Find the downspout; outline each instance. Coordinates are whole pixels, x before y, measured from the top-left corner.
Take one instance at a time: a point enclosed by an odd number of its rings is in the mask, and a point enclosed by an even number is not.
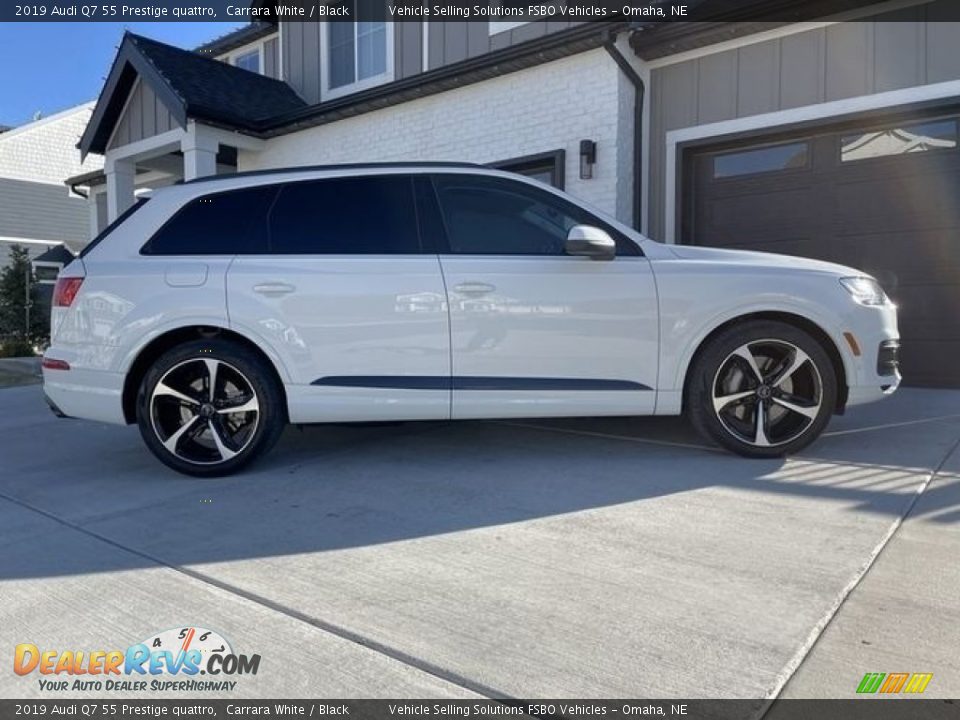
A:
[[[605,30],[602,36],[604,48],[634,87],[635,91],[634,124],[633,155],[633,207],[632,211],[634,228],[640,233],[642,226],[642,200],[643,184],[642,167],[643,149],[642,145],[643,137],[642,115],[645,96],[645,86],[643,80],[616,46],[615,41],[609,30]]]

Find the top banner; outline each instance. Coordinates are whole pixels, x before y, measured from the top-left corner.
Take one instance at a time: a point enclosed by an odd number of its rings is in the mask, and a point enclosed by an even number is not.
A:
[[[589,22],[626,21],[637,24],[675,22],[736,21],[793,22],[843,15],[876,4],[875,0],[808,0],[804,2],[768,2],[761,0],[572,0],[538,3],[525,0],[508,0],[477,2],[470,0],[401,0],[393,3],[380,0],[288,0],[284,2],[265,0],[129,0],[123,2],[94,3],[80,0],[36,0],[32,2],[3,2],[0,6],[0,22],[68,21],[89,22],[200,21],[204,22],[283,21],[312,22],[478,22],[521,23],[535,21]],[[956,18],[942,18],[960,21],[960,2],[956,2]],[[887,14],[892,22],[897,14]]]

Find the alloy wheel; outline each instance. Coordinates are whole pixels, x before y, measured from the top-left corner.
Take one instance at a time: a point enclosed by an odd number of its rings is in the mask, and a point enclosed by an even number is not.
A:
[[[819,370],[807,353],[793,343],[775,339],[749,341],[731,352],[721,364],[714,378],[712,389],[713,410],[724,429],[738,440],[755,447],[773,447],[789,443],[803,434],[818,417],[823,403],[823,384]]]
[[[167,371],[154,386],[150,399],[150,416],[154,432],[168,452],[190,463],[210,465],[226,462],[243,452],[253,440],[260,420],[260,403],[253,385],[248,378],[233,365],[213,358],[196,358],[179,363]]]

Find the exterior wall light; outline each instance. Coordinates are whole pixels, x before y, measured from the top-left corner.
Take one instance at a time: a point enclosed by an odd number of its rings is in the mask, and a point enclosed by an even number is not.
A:
[[[592,179],[593,175],[593,167],[596,161],[596,142],[594,141],[585,139],[580,141],[579,149],[580,165],[579,175],[580,179]]]

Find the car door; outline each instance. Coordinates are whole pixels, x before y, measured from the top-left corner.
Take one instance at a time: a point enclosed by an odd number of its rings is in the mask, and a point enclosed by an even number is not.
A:
[[[442,277],[436,252],[424,252],[419,239],[411,176],[395,175],[356,176],[288,182],[280,187],[267,216],[269,245],[263,253],[239,255],[228,270],[228,306],[233,327],[264,339],[282,359],[289,375],[288,403],[291,422],[424,419],[449,418],[450,388],[449,328]]]
[[[635,243],[592,213],[537,184],[501,176],[448,173],[433,177],[443,239],[440,259],[447,290],[451,327],[453,404],[454,418],[517,416],[646,414],[654,412],[658,354],[658,316],[656,290],[650,265]],[[619,251],[612,261],[565,255],[564,242],[572,225],[600,226],[616,239]]]

